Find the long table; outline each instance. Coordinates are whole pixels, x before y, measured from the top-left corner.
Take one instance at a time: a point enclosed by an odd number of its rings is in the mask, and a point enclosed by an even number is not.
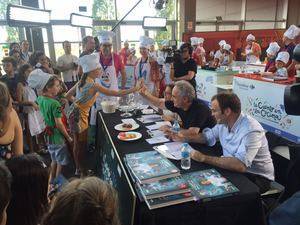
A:
[[[257,225],[264,224],[264,217],[259,194],[257,186],[250,181],[242,174],[232,172],[216,168],[220,173],[238,187],[240,191],[237,195],[215,199],[205,202],[190,202],[153,210],[149,210],[145,203],[138,198],[135,186],[124,164],[123,158],[125,154],[153,150],[152,146],[144,140],[149,137],[146,130],[145,125],[136,120],[141,127],[136,131],[142,133],[143,137],[139,140],[132,142],[125,142],[121,141],[117,138],[118,132],[113,127],[121,122],[120,111],[113,114],[105,114],[99,111],[97,114],[96,149],[99,153],[98,159],[99,167],[99,176],[113,185],[118,192],[120,204],[119,212],[121,221],[123,225],[145,225],[149,224],[154,225],[180,225],[204,224],[211,225]],[[220,154],[220,148],[215,149],[197,145],[191,145],[195,148],[199,148],[202,152],[212,155]],[[191,169],[187,172],[207,169],[213,167],[205,164],[192,161]],[[172,161],[179,169],[180,167],[180,161]]]

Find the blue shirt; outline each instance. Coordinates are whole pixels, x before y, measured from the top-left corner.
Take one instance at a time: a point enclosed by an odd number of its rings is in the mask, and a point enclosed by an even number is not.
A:
[[[300,207],[300,192],[296,192],[292,197],[288,199],[274,210],[270,215],[269,220],[269,224],[272,225],[295,225],[300,224],[300,213],[299,215]]]
[[[219,140],[222,146],[223,152],[223,157],[235,157],[245,164],[247,168],[247,172],[260,175],[270,180],[274,180],[274,169],[273,164],[269,150],[268,146],[268,142],[266,138],[264,130],[258,121],[248,115],[241,114],[230,131],[226,124],[218,124],[211,128],[206,128],[203,130],[203,134],[206,139],[207,145],[212,146]]]

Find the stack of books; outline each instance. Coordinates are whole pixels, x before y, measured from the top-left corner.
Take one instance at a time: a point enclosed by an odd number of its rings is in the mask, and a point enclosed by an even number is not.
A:
[[[155,151],[147,151],[149,152],[144,152],[129,154],[125,155],[125,163],[132,178],[136,183],[138,193],[146,203],[150,209],[154,209],[191,201],[196,201],[198,200],[207,201],[217,197],[235,194],[239,191],[234,185],[215,170],[211,169],[202,171],[198,171],[180,175],[180,170],[175,165],[162,155]]]

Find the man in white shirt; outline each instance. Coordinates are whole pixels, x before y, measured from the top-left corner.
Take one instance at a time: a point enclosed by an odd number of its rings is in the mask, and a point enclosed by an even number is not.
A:
[[[64,41],[63,44],[63,48],[65,52],[65,54],[58,58],[57,63],[57,65],[58,69],[62,72],[63,80],[69,90],[70,89],[75,85],[78,80],[77,75],[78,59],[79,58],[71,54],[71,43],[68,41]]]
[[[196,150],[192,150],[191,154],[191,158],[197,161],[237,172],[243,173],[253,182],[259,187],[261,193],[268,191],[270,187],[270,183],[274,178],[274,168],[264,130],[258,121],[248,115],[241,113],[241,105],[240,100],[237,95],[233,94],[222,93],[212,97],[211,108],[212,114],[218,123],[212,128],[205,128],[201,133],[191,136],[184,135],[179,133],[172,138],[176,141],[184,141],[202,143],[212,147],[219,140],[224,154],[220,157],[206,155]]]
[[[23,61],[27,63],[29,62],[29,58],[32,54],[33,53],[29,52],[29,42],[27,40],[23,40],[21,43],[21,52],[20,56]]]

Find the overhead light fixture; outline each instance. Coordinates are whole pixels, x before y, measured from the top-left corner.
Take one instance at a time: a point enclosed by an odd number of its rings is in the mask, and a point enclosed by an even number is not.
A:
[[[50,23],[51,10],[46,10],[18,5],[8,4],[7,9],[6,19],[9,26],[28,26],[26,27],[33,26],[38,26],[49,25]]]
[[[93,18],[88,16],[78,14],[74,13],[73,12],[70,16],[70,23],[72,26],[81,27],[90,27],[90,29],[93,25]]]
[[[156,2],[153,0],[153,2],[155,5],[155,9],[160,10],[164,8],[164,7],[168,2],[168,0],[157,0]]]
[[[167,20],[166,18],[156,17],[144,17],[143,20],[143,28],[149,30],[162,30],[166,31]]]

